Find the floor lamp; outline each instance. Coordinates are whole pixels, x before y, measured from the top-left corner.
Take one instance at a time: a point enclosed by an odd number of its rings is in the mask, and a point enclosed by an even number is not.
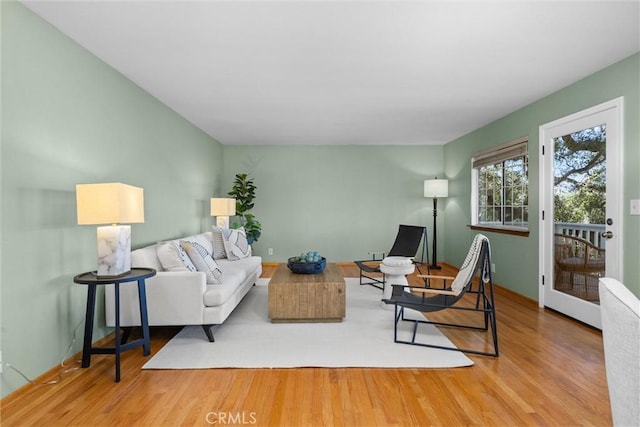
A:
[[[438,198],[444,198],[448,197],[448,180],[444,179],[438,179],[437,177],[434,179],[424,180],[424,197],[433,198],[433,238],[432,261],[431,265],[429,265],[429,269],[442,269],[437,263],[437,233],[436,228],[437,206]]]

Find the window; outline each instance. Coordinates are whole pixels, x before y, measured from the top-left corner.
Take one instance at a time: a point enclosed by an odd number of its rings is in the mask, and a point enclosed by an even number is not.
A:
[[[472,159],[472,225],[485,227],[522,230],[528,228],[528,167],[527,138],[522,138],[476,154]]]

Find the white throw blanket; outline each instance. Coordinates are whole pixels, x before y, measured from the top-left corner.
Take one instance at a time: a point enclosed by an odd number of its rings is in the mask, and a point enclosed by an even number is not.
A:
[[[475,268],[481,253],[482,245],[485,241],[489,244],[488,238],[482,234],[476,234],[463,263],[451,286],[451,290],[457,295],[459,295],[466,285],[472,280]],[[482,279],[486,284],[488,281],[488,277],[483,277]]]

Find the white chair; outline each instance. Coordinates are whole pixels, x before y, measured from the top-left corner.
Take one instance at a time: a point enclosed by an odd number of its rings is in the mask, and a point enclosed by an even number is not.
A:
[[[613,422],[614,426],[640,426],[640,420],[640,300],[620,282],[611,278],[601,278],[599,289],[602,321],[606,374],[608,385]]]

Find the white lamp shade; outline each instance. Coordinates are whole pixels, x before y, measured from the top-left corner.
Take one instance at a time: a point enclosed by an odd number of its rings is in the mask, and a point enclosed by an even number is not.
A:
[[[77,218],[78,225],[103,224],[144,223],[144,204],[143,189],[125,184],[119,183],[102,183],[98,184],[76,184]]]
[[[211,216],[232,216],[236,214],[236,199],[232,198],[211,198]]]
[[[441,198],[448,197],[448,179],[439,179],[424,180],[424,197],[435,198]]]

